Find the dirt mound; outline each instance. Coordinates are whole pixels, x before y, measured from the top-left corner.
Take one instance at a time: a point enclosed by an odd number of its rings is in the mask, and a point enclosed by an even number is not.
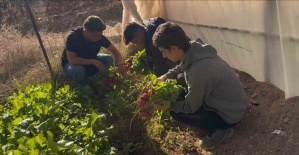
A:
[[[224,153],[247,154],[296,154],[295,152],[299,153],[299,146],[298,148],[299,140],[298,126],[299,120],[299,99],[297,102],[295,97],[284,101],[284,92],[271,84],[262,82],[256,82],[252,77],[247,74],[239,71],[238,73],[251,104],[251,110],[246,115],[244,119],[235,129],[236,133],[234,138],[228,141],[213,152],[220,154]]]
[[[278,88],[268,83],[262,82],[258,82],[252,77],[246,73],[242,72],[236,71],[240,78],[246,92],[251,108],[247,113],[244,118],[235,128],[235,134],[233,138],[226,141],[215,149],[210,151],[214,154],[245,154],[243,155],[251,154],[255,154],[259,155],[264,154],[299,154],[299,99],[295,97],[285,100],[284,97],[284,92]],[[166,147],[168,154],[198,154],[197,146],[201,138],[205,135],[204,131],[188,126],[184,124],[178,123],[178,125],[181,130],[178,135],[174,135],[174,133],[170,132],[167,135],[169,140],[169,136],[173,135],[170,141],[165,137],[162,143],[163,147]]]

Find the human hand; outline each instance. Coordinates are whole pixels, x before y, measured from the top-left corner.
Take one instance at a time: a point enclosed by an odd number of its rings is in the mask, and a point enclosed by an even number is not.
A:
[[[158,81],[166,81],[167,79],[167,75],[165,74],[157,78]]]
[[[123,78],[127,77],[127,71],[125,65],[121,65],[119,66],[118,67],[118,71],[122,77],[125,77]]]
[[[156,104],[153,102],[152,103],[154,107],[154,108],[159,109],[165,111],[169,108],[165,107],[167,106]]]
[[[99,62],[101,61],[95,60],[93,64],[95,66],[101,71],[104,71],[105,69],[105,65],[104,67],[103,63]]]

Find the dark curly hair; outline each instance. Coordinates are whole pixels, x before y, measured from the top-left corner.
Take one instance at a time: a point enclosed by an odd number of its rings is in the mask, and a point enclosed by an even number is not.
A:
[[[157,29],[153,36],[153,44],[158,47],[161,47],[166,49],[170,49],[171,46],[176,46],[180,48],[186,53],[190,46],[190,39],[185,33],[183,29],[178,25],[172,22],[167,22],[165,23],[160,25]]]

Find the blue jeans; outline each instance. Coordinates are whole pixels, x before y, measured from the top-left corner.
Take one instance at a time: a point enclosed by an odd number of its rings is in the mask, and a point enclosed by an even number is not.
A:
[[[96,66],[92,65],[78,65],[66,64],[63,68],[64,73],[72,79],[80,83],[86,83],[88,79],[88,77],[92,77],[94,75],[99,72],[99,70]],[[106,70],[108,70],[111,65],[112,67],[113,62],[113,58],[110,55],[101,53],[100,55],[99,53],[96,59],[102,63],[105,67]]]

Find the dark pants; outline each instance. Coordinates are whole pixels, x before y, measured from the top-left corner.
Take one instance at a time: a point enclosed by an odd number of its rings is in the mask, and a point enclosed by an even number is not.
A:
[[[230,128],[236,125],[238,123],[233,124],[229,124],[224,121],[217,113],[210,111],[206,111],[203,106],[199,109],[199,110],[192,114],[176,113],[172,111],[170,111],[170,114],[175,120],[183,122],[189,125],[197,127],[204,130],[213,130]]]

